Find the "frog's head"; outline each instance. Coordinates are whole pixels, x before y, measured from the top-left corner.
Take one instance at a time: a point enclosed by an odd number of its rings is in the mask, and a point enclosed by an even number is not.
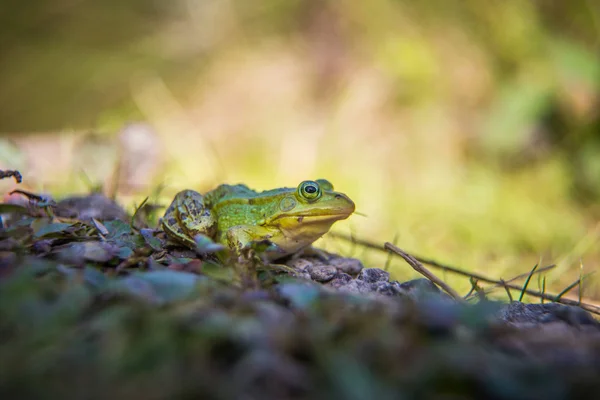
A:
[[[323,179],[319,179],[315,181],[302,181],[296,189],[287,191],[279,196],[278,209],[269,221],[269,225],[278,227],[284,237],[277,238],[283,243],[276,243],[283,247],[303,247],[313,242],[327,232],[336,221],[345,219],[355,211],[355,205],[351,199],[343,193],[335,192],[331,183]]]

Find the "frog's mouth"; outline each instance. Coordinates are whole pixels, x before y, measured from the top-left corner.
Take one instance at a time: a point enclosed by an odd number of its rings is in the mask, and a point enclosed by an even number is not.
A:
[[[355,210],[355,205],[348,197],[342,194],[336,194],[333,198],[329,200],[321,206],[314,204],[309,207],[311,208],[291,210],[276,216],[272,221],[273,223],[290,227],[301,225],[330,225],[337,221],[348,218]]]
[[[276,221],[284,222],[283,221],[290,223],[291,222],[298,224],[312,224],[321,223],[332,222],[345,219],[349,217],[352,213],[346,212],[339,211],[341,212],[329,213],[304,213],[292,215],[281,215],[274,219],[274,223]]]

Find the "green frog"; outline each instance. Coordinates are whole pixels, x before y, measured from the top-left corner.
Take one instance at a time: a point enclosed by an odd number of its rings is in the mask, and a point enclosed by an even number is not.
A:
[[[311,244],[327,232],[335,222],[349,217],[355,211],[355,205],[349,197],[342,193],[334,191],[333,186],[329,181],[323,179],[302,181],[296,188],[281,188],[260,192],[255,191],[242,184],[234,185],[221,185],[204,195],[192,190],[183,190],[176,195],[161,221],[162,226],[168,237],[190,248],[195,248],[196,244],[194,237],[199,234],[204,235],[230,248],[238,254],[243,250],[251,247],[253,243],[267,241],[274,250],[270,250],[266,256],[270,261],[295,253]]]

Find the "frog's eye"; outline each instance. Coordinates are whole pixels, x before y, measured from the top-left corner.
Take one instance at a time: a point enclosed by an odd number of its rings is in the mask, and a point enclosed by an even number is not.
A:
[[[314,181],[304,181],[299,185],[298,190],[300,196],[310,201],[314,201],[318,199],[322,195],[321,189],[318,183]]]

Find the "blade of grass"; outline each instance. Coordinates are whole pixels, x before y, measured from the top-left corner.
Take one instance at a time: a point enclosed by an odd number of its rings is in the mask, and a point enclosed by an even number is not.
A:
[[[583,263],[581,257],[580,259],[580,263],[579,282],[579,293],[578,291],[579,299],[578,297],[579,303],[581,303],[582,299],[583,285],[582,287],[583,281]]]
[[[135,226],[135,222],[137,215],[139,212],[143,207],[145,205],[149,198],[149,196],[147,196],[135,210],[131,218],[130,226],[134,229],[138,229]]]
[[[542,294],[545,294],[546,288],[546,278],[547,277],[543,276],[542,281],[542,290],[541,288]],[[544,297],[541,298],[541,303],[544,304]]]
[[[525,282],[520,294],[519,299],[518,301],[521,302],[524,296],[532,276],[539,265],[539,263],[536,263],[536,264],[532,269],[529,274]]]
[[[574,288],[574,287],[579,286],[581,287],[583,280],[584,279],[594,274],[596,272],[594,271],[589,273],[582,276],[580,275],[577,280],[576,280],[563,289],[560,293],[556,295],[557,299],[561,299],[564,295]],[[578,301],[581,302],[581,296]]]

